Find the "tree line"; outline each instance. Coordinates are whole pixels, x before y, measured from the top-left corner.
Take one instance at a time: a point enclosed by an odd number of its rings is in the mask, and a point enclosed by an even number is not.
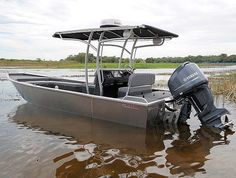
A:
[[[161,57],[157,58],[151,57],[145,59],[139,58],[134,61],[137,63],[182,63],[188,61],[194,62],[197,63],[235,63],[236,61],[236,55],[233,55],[221,54],[219,55],[214,55],[204,56],[200,55],[196,56],[191,56],[191,55],[184,57]],[[75,61],[80,63],[84,63],[85,55],[85,53],[80,53],[76,55],[71,55],[64,59],[66,61]],[[119,61],[119,57],[113,56],[104,56],[103,55],[102,60],[104,63],[116,63]],[[88,57],[88,61],[89,63],[93,63],[96,62],[96,58],[93,54],[89,54]],[[130,59],[126,58],[122,58],[122,63],[128,63]]]
[[[182,63],[188,61],[194,62],[197,63],[236,63],[236,55],[233,55],[222,54],[218,55],[214,55],[202,56],[203,55],[191,56],[191,55],[184,57],[158,57],[160,58],[151,57],[144,59],[141,58],[135,59],[136,64],[137,63]],[[71,61],[80,63],[84,63],[85,57],[85,53],[79,53],[75,55],[70,55],[64,59],[59,60],[67,62]],[[105,63],[118,63],[119,59],[119,57],[113,56],[103,56],[101,60]],[[91,63],[95,63],[96,61],[96,56],[90,53],[88,56],[88,62]],[[0,58],[0,61],[5,61],[3,60],[10,61],[18,61],[15,59],[10,59]],[[130,59],[126,58],[122,58],[122,63],[128,63]],[[41,62],[45,61],[46,62],[48,60],[37,58],[36,61]],[[33,61],[31,60],[25,60],[28,61]]]
[[[80,53],[76,55],[70,55],[66,58],[63,60],[68,61],[75,61],[80,63],[84,63],[85,57],[85,53]],[[115,56],[103,56],[102,58],[102,62],[107,63],[118,63],[120,58]],[[91,63],[95,63],[96,61],[96,56],[92,55],[94,54],[89,53],[88,56],[88,62]],[[128,63],[129,61],[129,59],[127,58],[123,58],[122,61],[124,63]]]
[[[153,58],[148,58],[146,59],[146,63],[160,63],[167,62],[178,63],[182,63],[188,61],[194,62],[197,63],[235,63],[236,61],[236,55],[229,55],[229,56],[226,54],[222,54],[218,55],[214,55],[204,56],[200,55],[196,56],[176,57],[171,57]]]

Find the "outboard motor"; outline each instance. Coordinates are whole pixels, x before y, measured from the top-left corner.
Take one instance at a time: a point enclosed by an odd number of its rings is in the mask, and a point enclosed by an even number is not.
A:
[[[225,115],[230,113],[224,108],[216,108],[214,104],[213,97],[210,89],[208,85],[208,81],[206,77],[205,77],[203,73],[195,63],[186,62],[177,68],[173,73],[170,78],[168,82],[168,86],[173,97],[178,103],[182,104],[181,112],[180,113],[180,117],[183,116],[190,115],[191,110],[191,106],[193,106],[197,113],[197,115],[203,125],[220,128],[221,129],[227,127],[227,124],[223,124],[221,121],[221,116]],[[226,122],[228,122],[227,115],[226,118]]]

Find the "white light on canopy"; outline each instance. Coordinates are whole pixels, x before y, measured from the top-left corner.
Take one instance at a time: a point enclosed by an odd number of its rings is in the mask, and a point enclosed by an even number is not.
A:
[[[158,46],[163,44],[164,40],[163,38],[157,38],[159,37],[153,39],[153,45]]]
[[[123,35],[124,38],[127,38],[131,36],[131,31],[129,30],[124,30]]]

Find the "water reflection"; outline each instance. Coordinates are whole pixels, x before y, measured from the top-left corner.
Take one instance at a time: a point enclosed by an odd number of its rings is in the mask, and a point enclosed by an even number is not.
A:
[[[55,176],[59,178],[64,177],[130,177],[134,176],[139,177],[167,177],[172,175],[179,176],[194,176],[199,173],[203,174],[207,172],[205,165],[209,158],[208,157],[212,148],[218,145],[228,145],[230,142],[227,138],[229,134],[234,134],[230,132],[219,133],[203,127],[192,131],[188,125],[174,126],[170,126],[160,125],[152,128],[144,129],[137,128],[96,120],[90,119],[68,114],[35,107],[30,104],[20,105],[15,114],[11,119],[21,125],[31,128],[37,128],[46,132],[46,134],[61,135],[65,136],[70,142],[65,143],[73,146],[72,151],[65,152],[54,157],[53,162],[56,167]]]

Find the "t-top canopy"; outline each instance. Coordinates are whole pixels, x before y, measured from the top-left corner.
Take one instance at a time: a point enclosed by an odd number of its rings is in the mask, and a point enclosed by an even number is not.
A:
[[[88,40],[89,38],[90,33],[93,32],[92,40],[99,40],[101,34],[104,32],[103,39],[121,39],[125,38],[126,34],[130,32],[131,30],[133,33],[133,37],[136,37],[140,39],[144,39],[163,38],[169,38],[178,37],[178,35],[164,30],[160,29],[147,25],[143,25],[139,26],[130,26],[110,27],[106,27],[90,29],[67,31],[57,32],[52,36],[58,38],[71,39]]]

